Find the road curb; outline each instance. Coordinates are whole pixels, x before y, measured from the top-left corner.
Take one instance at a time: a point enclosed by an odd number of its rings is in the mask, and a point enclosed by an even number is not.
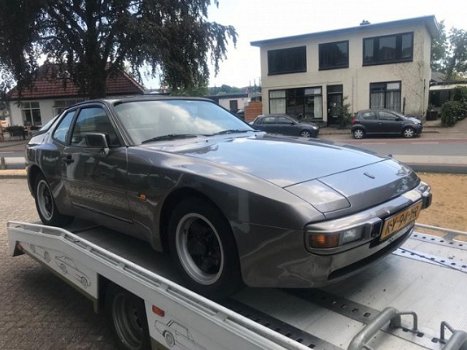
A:
[[[8,169],[6,170],[0,170],[0,179],[22,178],[26,178],[27,176],[26,170],[24,169],[19,169],[21,170],[15,169]]]
[[[460,174],[467,175],[467,165],[459,165],[429,164],[413,163],[407,162],[403,162],[410,167],[416,172],[438,173],[455,174]]]

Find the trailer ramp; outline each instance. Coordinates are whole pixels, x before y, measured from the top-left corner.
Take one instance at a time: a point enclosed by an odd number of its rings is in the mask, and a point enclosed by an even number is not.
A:
[[[26,252],[94,301],[98,302],[101,277],[109,280],[144,299],[151,337],[154,343],[181,349],[370,349],[467,349],[467,334],[460,329],[467,329],[467,310],[465,306],[467,246],[466,233],[419,225],[410,239],[393,254],[350,279],[320,290],[288,290],[247,288],[220,305],[181,287],[167,257],[152,250],[145,243],[101,227],[79,222],[67,230],[26,223],[10,222],[8,226],[11,254],[15,255]],[[168,332],[179,335],[179,345],[176,339],[164,336]],[[164,316],[156,312],[164,309]]]

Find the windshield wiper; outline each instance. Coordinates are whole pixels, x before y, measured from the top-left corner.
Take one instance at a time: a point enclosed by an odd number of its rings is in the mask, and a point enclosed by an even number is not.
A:
[[[212,134],[206,135],[208,136],[221,135],[226,134],[241,133],[252,132],[255,130],[245,129],[228,129],[226,130],[220,131]]]
[[[159,141],[174,140],[178,139],[195,138],[199,136],[200,135],[192,134],[166,134],[168,135],[164,135],[155,137],[142,141],[141,144],[143,144],[151,142]]]

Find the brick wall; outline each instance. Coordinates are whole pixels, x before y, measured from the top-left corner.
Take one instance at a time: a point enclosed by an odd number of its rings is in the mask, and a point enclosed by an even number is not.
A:
[[[249,122],[255,119],[258,115],[262,114],[262,102],[258,101],[251,101],[244,109],[245,113],[245,117],[244,121]]]

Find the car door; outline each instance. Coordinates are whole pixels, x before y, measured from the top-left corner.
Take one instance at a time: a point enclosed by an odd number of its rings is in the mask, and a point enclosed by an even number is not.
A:
[[[280,117],[276,117],[276,132],[285,135],[290,135],[295,136],[299,134],[299,128],[293,120],[287,117],[283,116],[278,116]]]
[[[396,114],[389,111],[379,111],[378,113],[379,117],[378,117],[381,124],[381,129],[382,133],[393,134],[400,134],[402,129],[402,122],[398,116]]]
[[[273,132],[275,125],[275,120],[276,118],[272,116],[268,116],[261,119],[259,124],[254,126],[261,130],[269,133],[273,133],[274,131]]]
[[[92,105],[79,109],[68,145],[63,150],[62,158],[64,165],[62,172],[65,188],[73,206],[121,220],[130,221],[129,209],[126,192],[127,178],[127,164],[126,147],[122,146],[121,140],[118,136],[105,107],[101,105]],[[102,133],[106,135],[109,146],[108,150],[90,145],[86,136],[91,133]]]
[[[380,131],[380,123],[377,117],[377,115],[375,111],[363,111],[359,116],[359,121],[365,128],[365,132],[368,134],[372,134],[379,133]]]

